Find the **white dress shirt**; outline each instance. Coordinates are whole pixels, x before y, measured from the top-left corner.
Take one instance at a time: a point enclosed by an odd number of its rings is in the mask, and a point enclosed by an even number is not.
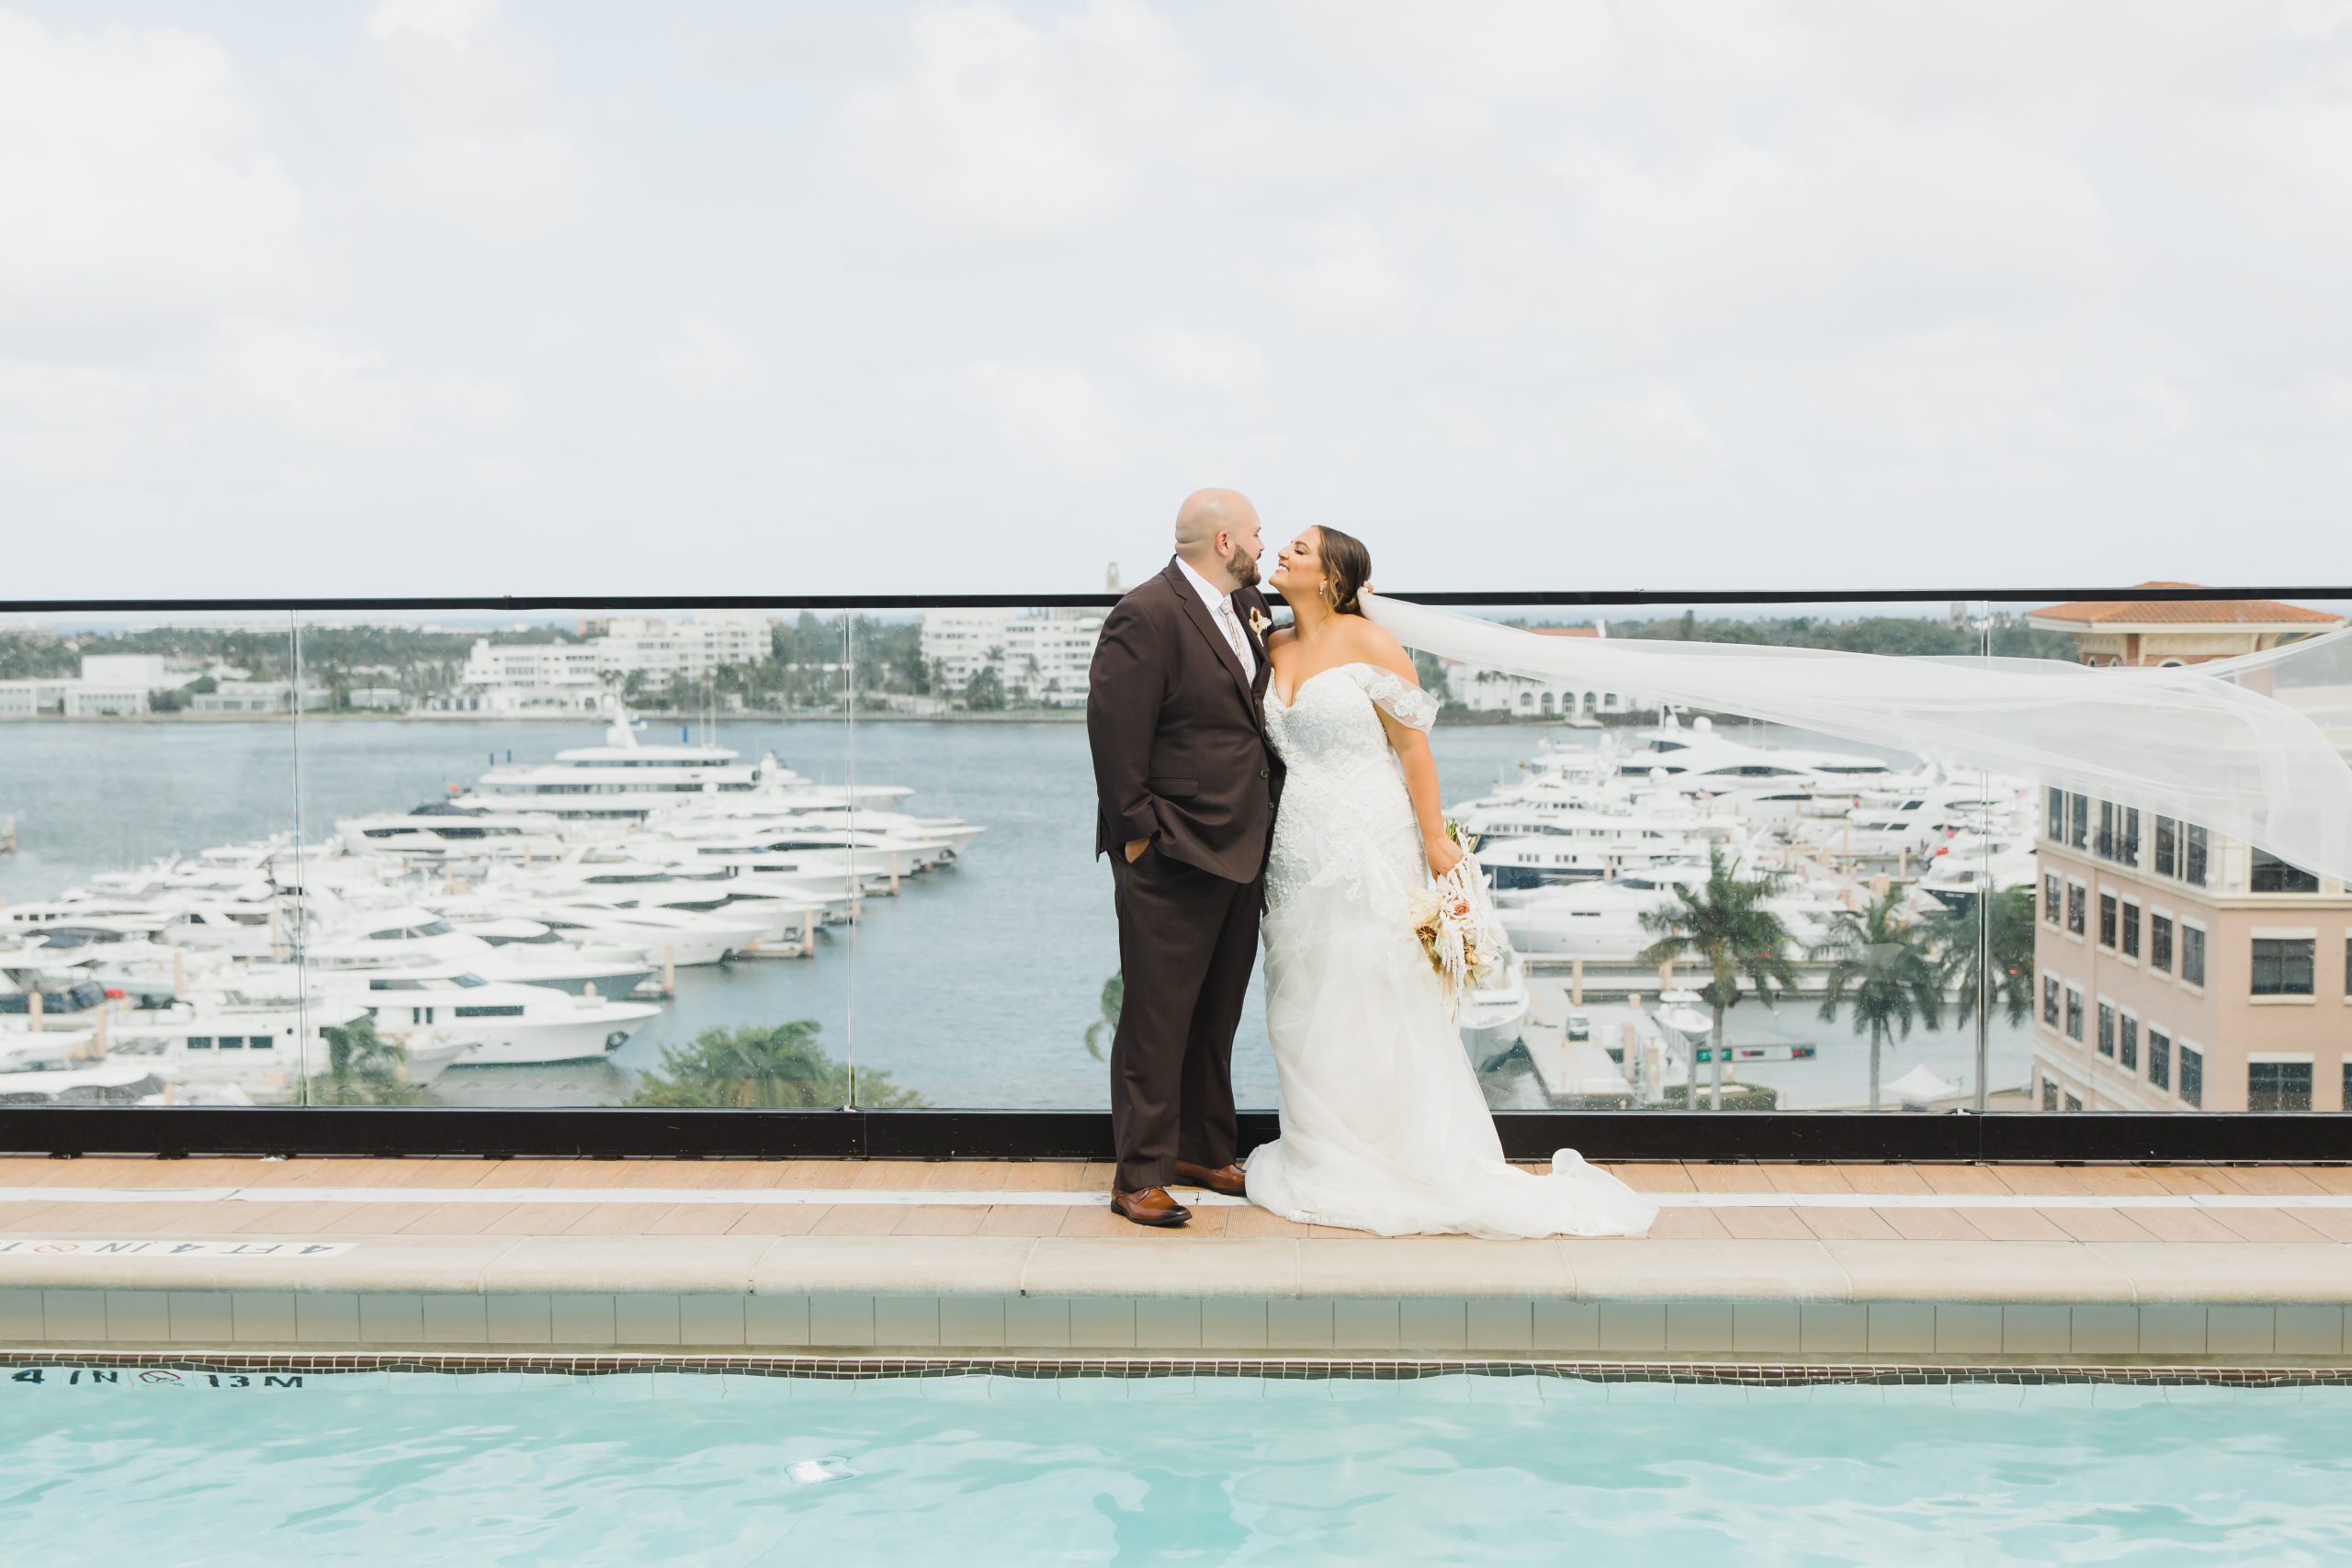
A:
[[[1175,560],[1181,571],[1209,610],[1213,620],[1238,657],[1246,676],[1254,682],[1257,671],[1252,646],[1233,609],[1229,596],[1222,594],[1180,556]]]

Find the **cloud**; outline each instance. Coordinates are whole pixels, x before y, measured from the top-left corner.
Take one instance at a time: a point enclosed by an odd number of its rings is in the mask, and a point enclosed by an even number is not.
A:
[[[512,386],[495,379],[431,376],[396,367],[376,352],[355,346],[329,329],[258,321],[224,322],[212,344],[211,362],[219,386],[245,403],[250,417],[302,439],[365,449],[396,450],[413,446],[422,438],[499,432],[514,424],[520,416],[519,398]]]
[[[303,197],[266,142],[265,124],[228,53],[209,40],[180,32],[115,28],[86,35],[53,33],[21,17],[0,13],[0,340],[41,353],[111,352],[189,325],[209,311],[279,299],[306,286]]]
[[[908,27],[902,69],[862,81],[848,93],[839,122],[847,166],[883,199],[924,217],[1006,232],[1069,231],[1137,207],[1178,220],[1194,188],[1306,185],[1355,164],[1362,155],[1347,138],[1244,85],[1215,83],[1168,15],[1134,0],[1096,0],[1035,28],[997,4],[922,8]]]
[[[653,376],[683,399],[698,403],[742,400],[758,390],[764,378],[758,355],[744,341],[726,332],[706,316],[689,316],[681,325],[679,340],[653,355],[649,366]]]
[[[577,228],[589,212],[600,181],[594,163],[565,123],[548,54],[533,35],[503,20],[496,0],[382,0],[367,19],[366,37],[394,134],[375,154],[373,173],[379,198],[495,244],[519,245],[546,241]]]
[[[967,367],[953,382],[958,401],[989,429],[1004,449],[1023,464],[1079,474],[1099,474],[1115,468],[1125,455],[1119,421],[1097,386],[1081,372],[1066,367],[1006,365],[985,361]]]
[[[1167,326],[1144,333],[1138,347],[1143,362],[1164,378],[1180,384],[1204,387],[1227,393],[1238,393],[1260,385],[1267,375],[1266,355],[1254,344],[1231,333],[1194,332]]]
[[[1293,303],[1306,312],[1337,317],[1359,316],[1397,304],[1406,295],[1406,286],[1372,221],[1362,215],[1302,221],[1292,228],[1295,260],[1281,270],[1282,286]]]

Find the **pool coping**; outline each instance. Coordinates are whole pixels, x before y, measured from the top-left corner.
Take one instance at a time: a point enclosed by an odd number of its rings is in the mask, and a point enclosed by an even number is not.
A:
[[[277,1350],[239,1352],[136,1351],[59,1347],[38,1349],[0,1349],[0,1371],[149,1371],[227,1375],[322,1375],[377,1372],[600,1377],[630,1374],[728,1375],[824,1382],[867,1382],[983,1376],[1033,1380],[1218,1378],[1414,1382],[1450,1376],[1561,1379],[1608,1383],[1650,1382],[1748,1387],[1885,1386],[1982,1383],[2030,1386],[2063,1383],[2266,1388],[2352,1386],[2352,1366],[2139,1365],[2096,1363],[1921,1362],[1521,1359],[1442,1358],[1210,1357],[1206,1358],[894,1356],[860,1357],[684,1355],[648,1352],[581,1355],[500,1352],[346,1351],[325,1354]]]

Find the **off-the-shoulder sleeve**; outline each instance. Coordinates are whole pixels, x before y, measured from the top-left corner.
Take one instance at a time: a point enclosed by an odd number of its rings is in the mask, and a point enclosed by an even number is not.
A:
[[[1351,665],[1351,673],[1375,705],[1399,722],[1425,733],[1432,730],[1442,705],[1430,694],[1397,674],[1371,663]]]

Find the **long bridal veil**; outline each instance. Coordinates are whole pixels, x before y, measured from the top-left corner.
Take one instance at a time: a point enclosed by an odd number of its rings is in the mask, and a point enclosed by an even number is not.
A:
[[[1408,647],[1474,666],[1759,719],[1909,751],[1939,763],[2017,775],[2244,839],[2307,871],[2352,884],[2352,771],[2312,714],[2352,689],[2352,627],[2252,654],[2185,667],[2094,669],[2057,660],[2009,658],[1898,657],[1804,649],[1636,639],[1554,637],[1364,592],[1364,614]]]

